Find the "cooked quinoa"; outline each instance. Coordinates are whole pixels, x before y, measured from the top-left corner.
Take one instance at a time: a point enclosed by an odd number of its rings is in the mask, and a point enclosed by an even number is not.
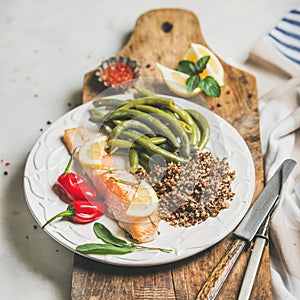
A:
[[[230,207],[230,202],[234,197],[234,193],[230,185],[235,178],[235,171],[230,171],[229,164],[226,158],[220,159],[216,158],[209,152],[200,152],[193,155],[189,163],[185,165],[178,165],[174,163],[169,163],[165,166],[155,165],[148,175],[142,168],[138,170],[137,175],[148,181],[152,186],[156,192],[160,201],[159,213],[161,218],[174,226],[183,226],[187,227],[198,224],[204,221],[209,217],[217,216],[221,209]]]

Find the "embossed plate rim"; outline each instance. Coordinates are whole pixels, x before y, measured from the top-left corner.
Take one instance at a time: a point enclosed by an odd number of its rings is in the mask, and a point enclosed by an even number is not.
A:
[[[216,218],[210,218],[202,224],[188,228],[175,228],[161,220],[159,227],[160,235],[155,241],[148,243],[149,246],[171,248],[175,251],[169,254],[156,251],[136,252],[125,255],[83,255],[75,250],[77,245],[89,242],[100,242],[94,236],[92,230],[93,223],[83,225],[71,223],[63,220],[51,224],[44,230],[55,240],[70,250],[93,260],[114,265],[127,266],[151,266],[165,264],[178,261],[198,253],[214,245],[230,233],[238,224],[245,214],[251,203],[255,186],[255,172],[253,160],[249,150],[245,142],[238,132],[226,121],[208,109],[180,98],[172,97],[179,105],[195,109],[205,114],[212,126],[212,137],[217,127],[222,128],[215,134],[220,134],[225,137],[224,144],[237,158],[232,163],[239,166],[234,186],[241,189],[248,188],[247,193],[238,192],[229,209],[222,210]],[[72,126],[78,126],[78,121],[83,121],[82,116],[92,107],[92,103],[86,103],[68,112],[51,125],[42,135],[31,150],[26,163],[24,175],[24,184],[25,198],[28,206],[37,223],[41,225],[49,218],[67,206],[54,193],[51,186],[61,171],[68,157],[67,151],[59,138],[63,135],[63,130]],[[122,231],[115,222],[103,216],[98,222],[102,222],[117,234],[123,235]],[[56,152],[58,156],[55,166],[51,160]],[[40,155],[42,162],[40,167],[36,156]],[[114,96],[125,99],[128,95]],[[46,143],[49,148],[47,152],[44,148]],[[42,190],[33,192],[34,187]],[[90,122],[86,122],[86,126],[92,126]],[[227,159],[232,158],[232,154]],[[175,240],[175,243],[170,242]]]

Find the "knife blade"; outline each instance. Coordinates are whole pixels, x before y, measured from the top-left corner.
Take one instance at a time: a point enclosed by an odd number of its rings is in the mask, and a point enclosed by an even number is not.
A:
[[[283,186],[290,174],[288,170],[286,173],[284,166],[281,173],[282,174],[281,179],[282,179],[281,183],[281,187],[280,194],[276,202],[273,207],[268,216],[259,230],[254,239],[255,239],[253,247],[251,253],[243,280],[239,294],[238,300],[248,300],[250,297],[259,266],[264,249],[268,242],[268,236],[269,224],[271,216],[278,204],[282,195]]]
[[[196,300],[215,299],[233,267],[241,254],[251,242],[261,226],[266,219],[279,198],[282,183],[284,184],[288,176],[292,171],[296,164],[295,160],[287,159],[282,163],[265,187],[234,232],[235,240],[214,269],[200,290],[197,295]]]

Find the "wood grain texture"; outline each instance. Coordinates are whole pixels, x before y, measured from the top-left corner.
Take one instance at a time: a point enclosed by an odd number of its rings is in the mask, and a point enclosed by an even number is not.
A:
[[[73,278],[72,299],[160,299],[175,299],[190,300],[195,299],[198,291],[232,242],[230,235],[213,247],[188,259],[172,264],[155,268],[121,268],[92,262],[75,255]],[[161,78],[155,67],[155,63],[159,62],[174,69],[191,42],[205,44],[197,17],[191,12],[178,9],[163,9],[147,12],[138,19],[132,36],[119,54],[136,60],[141,68],[141,77]],[[255,79],[252,75],[231,66],[222,61],[225,73],[225,84],[220,98],[204,97],[214,111],[234,126],[244,138],[249,147],[255,164],[256,180],[254,200],[263,188],[263,168],[260,138],[256,83]],[[239,290],[249,254],[248,250],[241,255],[229,276],[219,295],[218,299],[236,299]],[[271,291],[269,257],[269,250],[266,246],[252,294],[250,299],[271,299]],[[95,76],[95,69],[84,76],[83,97],[83,102],[87,102],[93,99],[103,88]],[[173,25],[172,30],[168,32],[163,32],[162,27],[166,21]],[[192,97],[191,101],[199,101],[198,97]],[[159,93],[163,87],[159,85]]]
[[[147,300],[160,299],[172,300],[175,299],[175,294],[172,280],[171,269],[167,266],[144,268],[135,268],[117,267],[99,263],[77,256],[75,256],[72,286],[72,293],[71,297],[73,300],[90,299],[113,299],[124,300],[143,299]]]

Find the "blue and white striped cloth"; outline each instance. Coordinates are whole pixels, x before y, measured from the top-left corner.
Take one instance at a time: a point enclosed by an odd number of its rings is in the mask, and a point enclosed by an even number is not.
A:
[[[269,41],[283,56],[291,62],[300,66],[300,9],[294,9],[287,14],[277,25],[274,29],[271,30],[267,37]]]

